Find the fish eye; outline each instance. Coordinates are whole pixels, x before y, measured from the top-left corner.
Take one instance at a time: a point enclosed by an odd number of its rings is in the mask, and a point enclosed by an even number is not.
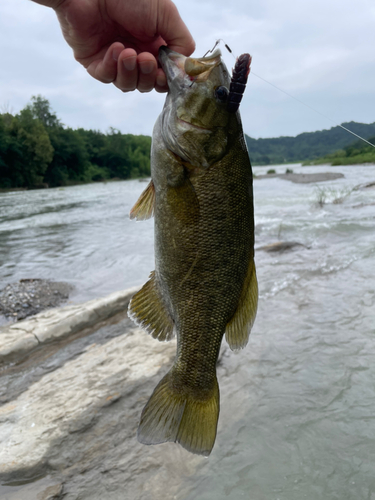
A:
[[[229,93],[228,89],[224,86],[219,86],[219,87],[215,89],[215,97],[219,100],[223,102],[225,102],[227,99]]]

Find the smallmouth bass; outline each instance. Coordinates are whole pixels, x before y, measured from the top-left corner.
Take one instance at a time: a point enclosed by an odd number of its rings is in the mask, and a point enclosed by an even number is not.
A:
[[[131,217],[140,220],[155,216],[155,271],[151,273],[149,281],[133,297],[129,305],[129,316],[159,341],[166,341],[177,335],[177,353],[173,366],[156,387],[142,413],[138,430],[138,440],[145,444],[157,444],[169,441],[177,442],[190,452],[208,456],[215,442],[219,412],[219,390],[216,374],[216,365],[224,333],[231,350],[237,350],[246,346],[256,313],[258,292],[254,260],[254,230],[252,172],[238,109],[249,71],[251,59],[247,53],[238,59],[231,79],[218,50],[208,57],[198,58],[185,57],[163,46],[159,52],[159,60],[167,77],[169,88],[164,107],[154,127],[151,154],[151,181],[131,211]]]

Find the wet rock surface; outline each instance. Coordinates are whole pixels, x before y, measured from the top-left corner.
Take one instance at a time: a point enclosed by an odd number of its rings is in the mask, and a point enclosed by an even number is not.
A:
[[[2,404],[0,408],[0,485],[0,498],[7,500],[23,499],[36,500],[41,498],[88,499],[109,498],[113,500],[128,498],[150,499],[159,498],[160,478],[178,470],[188,470],[204,458],[189,455],[185,466],[188,453],[173,444],[166,444],[161,447],[147,447],[137,442],[136,431],[141,411],[157,383],[170,367],[175,353],[175,342],[158,343],[125,317],[116,324],[107,325],[88,336],[76,340],[55,350],[33,364],[31,360],[18,366],[9,366],[2,374]],[[172,475],[170,491],[177,491],[180,481],[180,474]],[[39,487],[38,478],[50,477],[48,485],[41,478]]]
[[[364,183],[360,184],[354,187],[353,190],[354,191],[358,190],[375,189],[375,181],[370,181],[372,182]]]
[[[277,252],[282,253],[286,251],[289,251],[296,247],[300,247],[309,248],[304,245],[304,244],[294,241],[279,241],[269,244],[256,248],[256,251],[262,250],[270,253],[274,252],[276,253]]]
[[[72,290],[73,286],[67,283],[61,282],[57,282],[41,279],[21,279],[20,282],[8,284],[0,291],[0,314],[15,321],[18,321],[34,315],[46,309],[56,307],[67,301]]]
[[[0,369],[0,500],[95,500],[99,499],[122,500],[129,498],[140,500],[158,500],[177,497],[183,478],[190,477],[207,459],[189,453],[173,443],[166,443],[161,446],[146,446],[138,443],[136,436],[137,428],[142,409],[159,381],[171,367],[176,351],[176,342],[161,343],[156,341],[136,326],[127,316],[126,310],[108,319],[97,327],[91,327],[77,336],[64,337],[35,350],[25,359],[4,365]],[[226,362],[227,350],[223,349],[218,368],[221,378],[227,369]],[[63,308],[48,312],[61,316]],[[164,489],[168,483],[168,496]]]
[[[69,342],[78,336],[84,336],[100,328],[109,321],[111,323],[114,316],[126,314],[127,309],[130,298],[139,289],[136,287],[118,292],[114,292],[102,298],[96,299],[80,304],[74,304],[59,308],[49,309],[25,320],[9,324],[0,328],[0,369],[6,367],[10,364],[19,364],[48,344],[56,345],[64,339]]]

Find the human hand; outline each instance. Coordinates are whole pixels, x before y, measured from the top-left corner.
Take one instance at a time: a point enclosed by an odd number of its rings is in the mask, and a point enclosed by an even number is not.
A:
[[[147,92],[155,89],[160,93],[168,90],[166,78],[162,69],[158,67],[157,58],[159,46],[166,45],[173,50],[188,56],[194,51],[195,43],[188,29],[182,20],[174,3],[170,0],[33,0],[38,3],[52,7],[56,11],[64,37],[73,50],[76,60],[84,66],[92,77],[104,83],[112,83],[121,90],[125,92],[137,89],[141,92]]]

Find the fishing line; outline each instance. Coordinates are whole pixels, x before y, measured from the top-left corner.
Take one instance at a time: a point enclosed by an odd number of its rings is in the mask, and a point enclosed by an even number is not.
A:
[[[227,50],[232,56],[236,61],[236,58],[233,53],[231,49],[225,42],[223,39],[217,39],[213,47],[205,53],[203,57],[206,57],[206,55],[213,52],[218,45],[222,42]]]
[[[286,95],[291,98],[328,120],[336,126],[337,126],[356,137],[374,148],[375,148],[375,145],[370,142],[347,128],[340,124],[336,125],[336,122],[329,117],[297,98],[270,82],[265,79],[251,70],[249,74],[255,76],[268,84]],[[236,58],[233,53],[229,46],[225,43],[223,39],[217,39],[212,49],[207,51],[203,57],[205,57],[208,53],[212,53],[218,45],[222,42],[228,51],[234,58],[236,61]]]
[[[251,70],[250,75],[252,74],[253,75],[275,88],[289,97],[293,99],[311,110],[327,119],[336,126],[337,126],[344,130],[363,141],[369,145],[375,148],[375,145],[365,139],[352,131],[341,125],[340,124],[336,125],[335,121],[326,115],[315,109],[309,105],[297,98],[280,88],[268,81]]]

